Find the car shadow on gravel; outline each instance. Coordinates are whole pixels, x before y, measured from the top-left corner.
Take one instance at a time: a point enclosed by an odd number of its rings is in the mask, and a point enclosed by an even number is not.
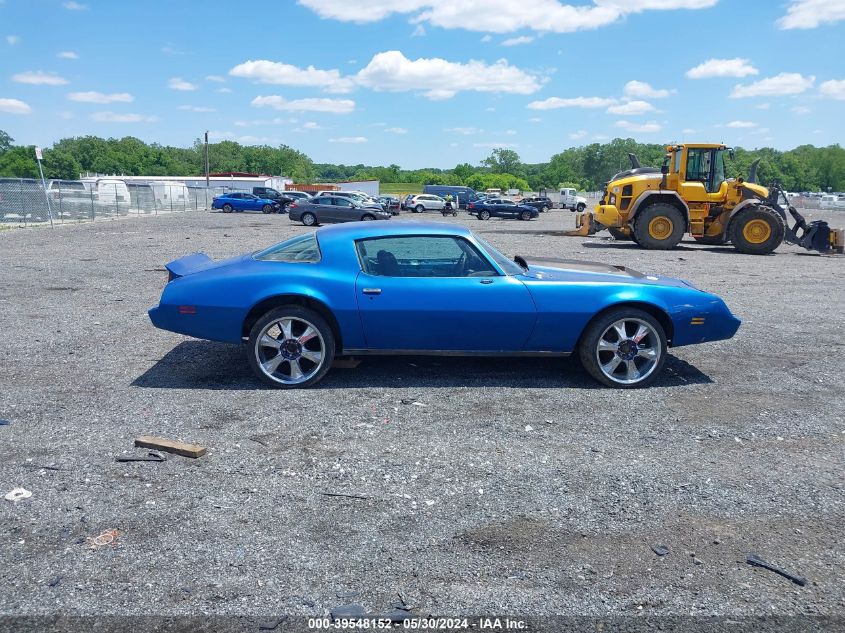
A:
[[[574,358],[399,356],[359,356],[360,364],[354,369],[333,368],[316,387],[341,389],[382,387],[389,388],[421,387],[442,388],[471,387],[505,387],[529,389],[566,388],[588,389],[604,388],[589,377]],[[147,388],[229,390],[254,390],[267,387],[253,375],[241,346],[205,341],[186,341],[179,344],[132,382],[133,386]],[[711,378],[686,361],[669,354],[663,373],[652,386],[669,387],[712,383]]]

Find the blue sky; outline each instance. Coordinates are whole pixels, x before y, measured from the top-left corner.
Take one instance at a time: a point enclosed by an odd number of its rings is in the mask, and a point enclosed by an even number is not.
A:
[[[820,145],[845,142],[845,0],[393,0],[207,1],[0,0],[0,127],[21,143],[48,145],[62,137],[89,134],[118,137],[132,134],[146,141],[187,147],[207,129],[213,138],[292,146],[320,162],[452,167],[459,162],[477,163],[495,147],[513,147],[526,162],[541,162],[567,147],[623,136],[646,142],[698,141],[786,149],[805,143]]]

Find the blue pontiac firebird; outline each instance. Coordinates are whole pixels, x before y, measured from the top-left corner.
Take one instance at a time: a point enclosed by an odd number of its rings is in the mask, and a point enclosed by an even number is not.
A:
[[[661,372],[669,347],[732,338],[741,323],[718,296],[701,291],[681,280],[642,274],[626,268],[596,263],[562,260],[559,268],[534,265],[517,256],[513,262],[468,229],[449,224],[406,222],[377,223],[357,222],[320,228],[257,252],[216,263],[200,252],[168,263],[169,279],[158,305],[148,311],[155,327],[203,339],[246,344],[248,361],[259,378],[276,387],[305,387],[317,383],[329,369],[335,355],[394,354],[578,355],[589,374],[607,386],[622,388],[647,386]]]

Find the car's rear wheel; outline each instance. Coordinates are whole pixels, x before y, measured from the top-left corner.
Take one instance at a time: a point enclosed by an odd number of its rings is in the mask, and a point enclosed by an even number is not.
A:
[[[542,211],[540,212],[545,212],[549,211],[549,206],[545,205],[543,205],[540,210]]]
[[[222,209],[224,213],[230,213],[233,211],[233,207],[229,204],[227,203],[223,205]]]
[[[318,223],[316,217],[313,213],[307,212],[302,214],[301,218],[301,222],[306,226],[314,226]]]
[[[330,367],[335,354],[335,341],[330,327],[323,317],[314,311],[295,304],[274,309],[259,319],[251,329],[247,347],[248,359],[251,367],[258,377],[270,385],[280,388],[307,388],[322,379]]]
[[[478,219],[483,220],[488,220],[491,216],[489,210],[483,209],[479,211],[477,215]]]
[[[605,385],[616,388],[634,388],[647,386],[657,377],[665,363],[668,343],[662,325],[650,314],[640,309],[623,307],[600,315],[590,323],[581,338],[579,353],[582,364],[591,376]]]
[[[584,203],[578,203],[576,209],[578,212],[582,212],[585,210],[586,206]]]
[[[527,211],[522,211],[520,215],[520,219],[524,221],[528,221],[532,219],[532,215],[531,212]]]
[[[414,212],[418,213],[422,213],[425,211],[425,207],[422,205],[418,205],[414,208]]]
[[[366,214],[362,216],[361,220],[364,221],[371,221],[375,220],[375,217],[373,215],[369,214]]]
[[[273,209],[274,208],[270,205],[266,204],[262,207],[262,211],[264,214],[268,214],[272,213]]]

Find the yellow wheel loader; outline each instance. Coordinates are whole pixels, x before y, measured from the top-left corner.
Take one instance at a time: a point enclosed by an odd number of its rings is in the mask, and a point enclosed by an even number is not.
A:
[[[756,184],[757,161],[752,165],[748,179],[727,179],[725,172],[725,154],[733,151],[721,144],[683,144],[667,146],[662,168],[642,167],[635,155],[629,154],[631,169],[618,173],[607,183],[601,199],[594,211],[579,214],[576,218],[576,229],[568,235],[585,236],[606,229],[617,239],[630,239],[646,249],[672,249],[688,232],[697,242],[718,245],[731,243],[738,252],[753,254],[769,254],[784,242],[821,252],[843,252],[843,230],[831,230],[825,221],[807,222],[790,203],[777,181],[768,188]],[[790,228],[787,212],[795,222]]]

